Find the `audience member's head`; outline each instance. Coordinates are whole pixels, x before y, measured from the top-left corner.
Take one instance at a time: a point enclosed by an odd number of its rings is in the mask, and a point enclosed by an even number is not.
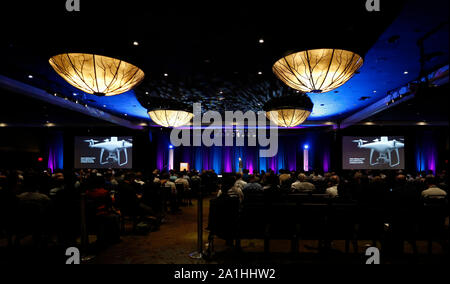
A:
[[[432,175],[427,175],[425,179],[425,186],[429,188],[435,186],[436,184],[436,180],[434,176]]]
[[[298,176],[298,180],[301,182],[305,182],[307,179],[306,175],[304,173],[300,173]]]
[[[340,180],[340,178],[336,175],[334,175],[330,177],[330,184],[333,186],[335,186],[339,184]]]
[[[402,186],[406,184],[406,176],[402,174],[398,174],[395,178],[395,184],[398,186]]]

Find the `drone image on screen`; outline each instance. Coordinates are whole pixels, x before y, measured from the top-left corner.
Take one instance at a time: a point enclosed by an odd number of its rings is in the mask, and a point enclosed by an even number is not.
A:
[[[100,158],[100,164],[103,165],[111,163],[118,163],[119,166],[125,166],[128,162],[128,156],[127,149],[133,147],[132,143],[126,140],[118,140],[118,137],[111,137],[111,139],[106,139],[102,142],[98,143],[99,141],[91,139],[84,141],[89,143],[89,148],[96,148],[101,149]],[[124,161],[121,160],[121,151],[125,152],[124,153]],[[108,151],[108,156],[104,159],[103,159],[105,151]]]
[[[394,139],[390,141],[387,136],[383,136],[379,139],[375,139],[372,143],[362,144],[368,142],[368,141],[360,139],[352,141],[358,143],[358,148],[370,149],[370,158],[369,162],[371,166],[383,164],[389,164],[390,167],[395,167],[400,164],[400,160],[399,149],[404,147],[404,143],[398,141]],[[396,153],[397,159],[397,163],[392,163],[392,152]],[[375,162],[373,160],[373,153],[378,151],[379,155]]]

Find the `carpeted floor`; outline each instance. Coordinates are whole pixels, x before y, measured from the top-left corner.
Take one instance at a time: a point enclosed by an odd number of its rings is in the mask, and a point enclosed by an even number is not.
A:
[[[290,252],[291,245],[290,241],[270,241],[270,254],[264,254],[264,242],[260,240],[242,240],[242,252],[238,253],[232,248],[226,245],[225,240],[215,239],[215,253],[211,260],[193,260],[188,254],[196,250],[197,238],[197,212],[196,201],[192,207],[182,207],[183,213],[175,215],[167,215],[166,221],[157,232],[152,232],[145,236],[122,236],[122,242],[107,249],[96,256],[91,263],[136,264],[196,264],[217,263],[222,264],[249,263],[253,264],[262,263],[266,264],[273,263],[365,263],[366,258],[364,254],[368,241],[360,241],[358,253],[345,254],[344,241],[334,241],[332,250],[325,253],[317,253],[318,241],[300,241],[299,254],[293,255]],[[426,242],[418,242],[419,256],[413,256],[411,247],[405,243],[405,254],[399,257],[384,258],[385,263],[423,263],[449,261],[440,244],[433,243],[433,255],[428,256]],[[209,204],[209,200],[204,200],[204,228],[207,227]],[[208,232],[204,230],[203,241],[207,242]]]
[[[365,247],[370,241],[359,241],[359,251],[354,254],[351,246],[351,253],[345,255],[344,241],[334,241],[331,250],[319,253],[317,249],[318,241],[299,241],[299,253],[294,255],[290,251],[291,245],[290,241],[270,241],[270,254],[264,254],[264,242],[260,240],[241,240],[242,252],[237,252],[220,239],[215,240],[215,253],[210,260],[193,260],[188,254],[196,250],[197,238],[197,212],[196,201],[192,207],[182,207],[182,213],[174,215],[168,214],[159,231],[152,232],[147,235],[136,235],[128,234],[122,237],[122,242],[107,248],[96,254],[94,258],[87,263],[94,264],[242,264],[287,264],[310,263],[318,264],[327,263],[365,263]],[[24,239],[20,247],[10,249],[6,248],[6,239],[0,239],[0,263],[64,263],[65,259],[64,252],[66,248],[51,246],[45,249],[33,249],[30,237]],[[381,255],[382,263],[436,263],[449,262],[449,257],[438,243],[433,243],[433,255],[427,255],[427,242],[417,242],[419,254],[414,257],[410,245],[405,243],[405,254],[397,257],[386,257],[382,250]],[[207,225],[209,208],[209,200],[204,200],[204,229]],[[208,232],[204,230],[204,243],[206,244],[208,237]],[[90,236],[91,242],[95,241],[95,236]]]

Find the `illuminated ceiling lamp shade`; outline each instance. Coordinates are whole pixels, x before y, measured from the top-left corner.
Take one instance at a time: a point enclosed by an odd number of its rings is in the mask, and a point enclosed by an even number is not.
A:
[[[188,124],[194,116],[192,112],[189,111],[187,105],[177,101],[167,99],[155,98],[147,98],[144,103],[148,110],[148,112],[152,121],[161,126],[166,127],[179,127]]]
[[[356,73],[363,63],[363,58],[354,52],[338,49],[314,49],[290,54],[278,60],[274,65],[272,69],[276,76],[287,85],[292,88],[303,92],[320,93],[325,93],[334,90],[348,81]]]
[[[49,63],[58,74],[73,86],[87,93],[102,96],[111,96],[118,95],[130,90],[142,81],[145,75],[143,71],[137,67],[131,64],[121,60],[109,57],[99,55],[79,53],[65,53],[51,57]]]
[[[303,94],[296,94],[283,97],[274,98],[269,101],[265,104],[264,109],[266,111],[266,115],[271,121],[279,126],[288,128],[297,126],[301,124],[308,118],[312,111],[313,107],[313,103],[307,95]]]
[[[185,111],[177,110],[151,110],[153,111],[149,111],[150,118],[157,124],[164,127],[179,127],[188,124],[193,117],[193,114]]]

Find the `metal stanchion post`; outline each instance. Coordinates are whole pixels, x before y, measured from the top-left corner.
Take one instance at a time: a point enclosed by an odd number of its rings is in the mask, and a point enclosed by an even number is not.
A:
[[[199,259],[203,258],[204,255],[203,250],[203,189],[200,187],[198,199],[197,209],[197,215],[198,219],[197,222],[198,230],[198,234],[197,251],[190,253],[189,256],[190,257],[194,259]]]
[[[87,229],[86,216],[86,193],[82,192],[81,195],[80,203],[81,223],[81,238],[80,236],[81,244],[81,261],[83,262],[87,262],[96,257],[92,255],[88,255],[89,243],[89,238]]]

